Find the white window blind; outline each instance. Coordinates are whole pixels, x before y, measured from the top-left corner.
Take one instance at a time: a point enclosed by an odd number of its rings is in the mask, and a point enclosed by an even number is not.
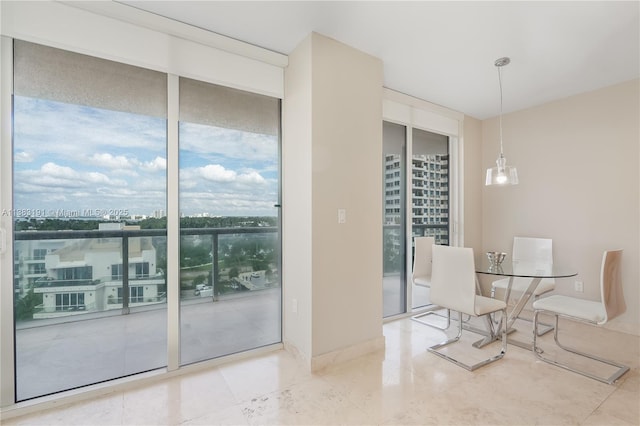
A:
[[[271,135],[278,135],[279,114],[278,99],[271,97],[185,78],[180,78],[180,121],[194,123]]]
[[[167,74],[94,57],[19,40],[14,40],[14,93],[17,95],[133,113],[167,118]]]

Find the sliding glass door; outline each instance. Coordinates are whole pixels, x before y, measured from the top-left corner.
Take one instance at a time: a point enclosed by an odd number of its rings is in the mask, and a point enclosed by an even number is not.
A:
[[[180,225],[181,363],[185,364],[239,352],[281,341],[281,308],[279,219],[279,191],[280,101],[273,98],[189,79],[180,78]]]
[[[411,281],[411,270],[413,263],[413,238],[419,236],[434,236],[437,244],[450,245],[450,198],[449,137],[404,125],[384,121],[383,128],[384,204],[385,212],[383,229],[384,237],[383,291],[384,313],[385,317],[401,314],[408,310],[425,307],[430,304],[428,288],[414,285]],[[410,214],[406,214],[409,205],[411,209]],[[406,224],[410,219],[410,227]]]
[[[449,191],[449,137],[419,129],[413,127],[412,132],[411,174],[411,204],[412,208],[411,217],[411,237],[430,236],[435,237],[435,243],[439,245],[449,245],[450,224]],[[417,286],[412,283],[412,308],[419,308],[430,304],[428,287]]]
[[[406,184],[406,127],[401,125],[388,122],[383,122],[384,206],[383,245],[383,313],[384,317],[400,314],[406,311],[406,259],[405,240],[404,236],[406,232]]]

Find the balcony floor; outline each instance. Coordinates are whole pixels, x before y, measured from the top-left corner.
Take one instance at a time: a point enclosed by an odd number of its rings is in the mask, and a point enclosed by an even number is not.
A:
[[[17,395],[20,400],[125,376],[167,366],[167,312],[164,304],[156,308],[147,307],[124,315],[113,313],[92,314],[29,322],[18,326],[16,334],[17,368]],[[231,354],[281,341],[280,290],[276,288],[230,296],[215,302],[208,298],[184,300],[181,309],[181,361],[182,365]]]

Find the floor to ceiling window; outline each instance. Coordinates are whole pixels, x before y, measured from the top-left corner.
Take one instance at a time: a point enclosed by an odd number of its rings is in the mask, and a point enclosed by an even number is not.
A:
[[[193,80],[180,78],[180,149],[181,275],[181,363],[186,364],[275,343],[281,341],[281,306],[279,226],[279,187],[280,103],[278,99]]]
[[[180,77],[176,105],[167,91],[172,85],[165,73],[18,40],[13,41],[13,159],[2,164],[12,164],[12,207],[3,210],[13,217],[13,282],[15,402],[170,366],[177,352],[180,366],[281,342],[280,211],[280,99]],[[178,110],[179,182],[168,181],[169,159],[171,108]],[[168,239],[168,212],[179,218],[179,238]],[[166,279],[171,268],[179,269],[179,283]],[[170,185],[178,187],[179,201],[169,201]],[[178,303],[181,314],[174,319],[167,307]],[[179,336],[180,350],[172,349],[171,334]],[[171,247],[179,247],[179,258],[168,258]]]
[[[166,283],[163,273],[166,230],[147,232],[149,222],[166,209],[166,74],[17,40],[14,44],[14,97],[13,172],[15,366],[17,399],[22,400],[166,366]]]

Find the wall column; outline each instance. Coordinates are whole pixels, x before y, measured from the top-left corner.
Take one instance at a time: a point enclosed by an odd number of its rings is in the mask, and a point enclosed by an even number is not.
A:
[[[384,347],[382,328],[382,227],[383,220],[382,191],[382,103],[383,69],[381,60],[321,35],[312,32],[291,54],[285,73],[285,100],[283,106],[283,273],[284,346],[307,362],[311,370],[318,370],[333,362],[352,358]],[[339,220],[340,212],[344,212],[344,221]]]

